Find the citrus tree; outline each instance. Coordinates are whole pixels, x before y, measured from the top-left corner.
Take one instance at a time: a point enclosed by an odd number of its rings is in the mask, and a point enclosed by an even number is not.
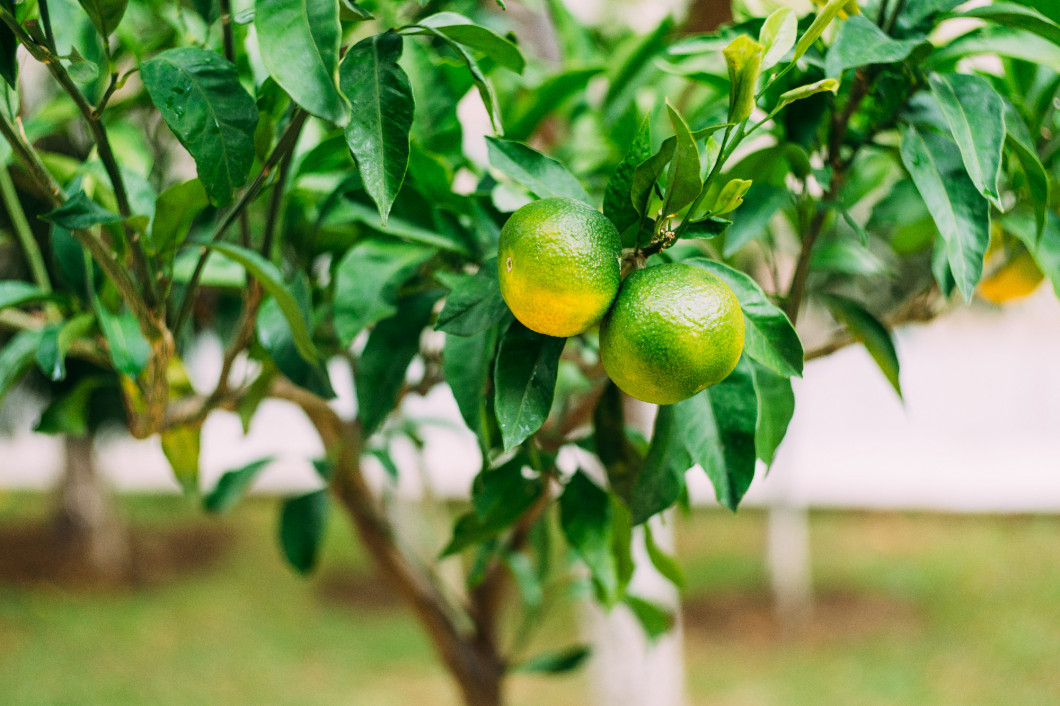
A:
[[[285,399],[303,410],[322,440],[321,489],[281,501],[279,524],[283,555],[301,573],[313,570],[328,513],[344,513],[381,572],[416,614],[469,705],[499,704],[508,672],[569,670],[587,654],[580,644],[527,656],[527,637],[552,599],[589,589],[606,607],[626,603],[652,634],[668,629],[666,611],[628,591],[635,535],[661,573],[679,582],[677,566],[638,525],[687,498],[685,476],[694,465],[706,472],[722,505],[735,511],[762,461],[771,463],[793,411],[791,384],[806,360],[860,340],[900,392],[891,325],[931,317],[990,282],[1001,300],[1046,277],[1060,287],[1060,228],[1049,200],[1057,153],[1055,98],[1060,81],[1060,25],[1022,4],[998,3],[961,11],[954,0],[830,1],[802,18],[786,7],[703,36],[687,36],[669,19],[645,36],[583,27],[556,0],[545,4],[551,35],[542,39],[496,6],[472,3],[212,2],[6,0],[0,3],[4,203],[25,270],[0,283],[0,394],[32,367],[58,381],[69,357],[94,365],[93,383],[75,385],[44,412],[53,433],[84,428],[90,402],[102,389],[120,392],[129,432],[139,438],[158,436],[182,488],[208,510],[221,513],[240,499],[266,461],[231,470],[212,488],[199,487],[200,428],[211,411],[235,410],[248,425],[263,399]],[[418,440],[421,422],[400,414],[402,400],[448,385],[482,456],[469,504],[435,546],[420,546],[394,522],[388,487],[398,474],[389,447],[399,436]],[[226,342],[219,377],[208,391],[192,387],[181,360],[195,336],[211,330]],[[623,392],[660,404],[650,437],[641,436],[623,417]],[[490,129],[482,162],[457,107],[465,97],[483,107]],[[341,414],[327,363],[350,368],[357,412]],[[600,467],[561,472],[556,456],[572,444]],[[973,19],[948,43],[935,32],[960,17]],[[370,456],[392,473],[380,486],[363,469]],[[534,55],[537,46],[557,46],[561,62]],[[442,578],[441,564],[461,571],[460,583]]]

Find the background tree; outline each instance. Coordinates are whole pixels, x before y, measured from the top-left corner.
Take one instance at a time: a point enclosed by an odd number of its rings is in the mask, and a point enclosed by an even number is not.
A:
[[[203,494],[197,477],[201,427],[212,410],[233,410],[249,421],[263,398],[285,399],[303,409],[323,441],[322,489],[283,501],[279,519],[284,553],[296,570],[310,571],[333,502],[348,517],[379,569],[414,610],[469,705],[498,704],[511,669],[558,671],[575,666],[587,652],[578,644],[544,655],[525,655],[527,638],[550,600],[590,589],[605,606],[628,605],[653,635],[666,630],[671,616],[628,590],[634,526],[686,499],[685,474],[696,463],[709,475],[720,502],[735,511],[761,462],[771,463],[794,409],[790,378],[801,374],[804,360],[862,341],[900,394],[899,367],[888,326],[933,317],[953,299],[969,300],[995,259],[1003,273],[1020,257],[1060,283],[1060,231],[1050,207],[1060,26],[1037,11],[1006,2],[957,13],[957,2],[829,2],[803,19],[787,8],[704,35],[686,36],[669,19],[643,37],[580,27],[558,1],[547,4],[560,64],[528,61],[502,9],[463,3],[410,5],[268,0],[235,10],[228,4],[38,2],[0,3],[3,91],[0,121],[13,177],[50,229],[19,241],[35,282],[0,282],[0,324],[14,334],[0,352],[0,391],[36,363],[47,340],[60,361],[69,356],[105,366],[119,381],[127,425],[136,438],[158,435],[182,488],[214,512],[232,506],[264,466],[263,460],[230,472]],[[739,296],[747,332],[742,359],[730,378],[683,402],[659,408],[650,439],[628,428],[617,388],[602,374],[595,331],[564,340],[535,334],[511,319],[496,283],[496,237],[508,214],[531,199],[563,195],[601,208],[622,232],[627,269],[680,260],[720,276]],[[404,397],[448,384],[466,422],[479,441],[483,466],[450,536],[426,547],[395,525],[388,488],[368,481],[362,461],[371,455],[396,474],[388,448],[396,436],[417,437],[417,422],[392,414]],[[211,391],[195,392],[183,368],[182,355],[194,334],[208,328],[226,341],[221,371]],[[47,68],[53,92],[30,112],[20,107],[19,56]],[[482,164],[458,115],[458,102],[476,95],[493,127]],[[328,402],[336,393],[324,362],[338,360],[352,371],[357,414],[344,417]],[[985,21],[953,42],[935,46],[929,33],[956,14]],[[559,450],[572,445],[596,460],[572,473],[557,466]],[[645,531],[646,553],[661,572],[679,581],[677,567]],[[986,53],[1007,56],[1004,72],[980,72],[965,58]],[[76,273],[68,290],[44,286],[55,272]],[[462,568],[459,584],[441,578],[441,561]],[[51,148],[59,138],[78,146],[74,159]],[[568,554],[588,566],[590,580],[571,570]]]

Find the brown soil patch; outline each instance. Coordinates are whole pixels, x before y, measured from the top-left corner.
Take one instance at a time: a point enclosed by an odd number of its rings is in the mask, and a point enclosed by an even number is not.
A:
[[[348,570],[341,572],[336,570],[324,573],[317,582],[317,594],[327,602],[364,609],[381,611],[399,610],[403,605],[401,598],[391,586],[380,576],[374,573],[362,574]]]
[[[885,595],[835,592],[816,596],[812,613],[803,620],[784,621],[776,614],[771,595],[730,593],[687,599],[682,608],[685,629],[689,636],[714,641],[766,644],[788,641],[816,644],[861,640],[879,635],[910,635],[919,631],[923,622],[916,605]]]
[[[159,586],[168,584],[191,575],[205,573],[221,564],[234,539],[232,533],[221,526],[161,527],[134,527],[130,529],[131,556],[128,566],[113,575],[99,576],[62,550],[50,525],[0,525],[0,584],[8,584],[55,588],[79,591],[106,591]]]

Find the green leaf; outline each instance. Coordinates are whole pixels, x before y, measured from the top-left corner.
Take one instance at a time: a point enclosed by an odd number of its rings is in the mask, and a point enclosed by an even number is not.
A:
[[[615,562],[611,551],[612,539],[611,531],[612,517],[611,503],[607,493],[596,485],[584,472],[578,471],[568,481],[559,502],[560,508],[561,527],[570,545],[589,568],[600,595],[606,604],[611,605],[618,597],[618,580]]]
[[[571,198],[592,205],[592,200],[577,179],[559,162],[523,144],[486,136],[489,158],[492,166],[524,186],[539,198],[560,197]]]
[[[757,396],[757,423],[755,431],[755,453],[768,467],[772,465],[776,451],[785,435],[794,411],[795,401],[790,378],[778,374],[760,364],[752,362],[752,366],[754,390]]]
[[[516,672],[527,673],[559,674],[571,671],[579,667],[591,655],[591,648],[584,645],[576,645],[556,652],[551,652],[535,656],[512,666],[511,669]]]
[[[475,544],[495,536],[520,518],[540,496],[542,491],[542,480],[538,477],[527,478],[522,472],[527,460],[520,454],[498,468],[482,471],[475,479],[472,489],[472,510],[457,521],[451,541],[442,552],[442,556],[449,556]]]
[[[793,47],[796,41],[798,18],[792,8],[782,7],[769,14],[761,28],[758,42],[764,47],[764,53],[760,68],[764,71],[776,65]]]
[[[647,553],[652,564],[658,572],[677,587],[682,588],[685,583],[684,575],[679,565],[674,557],[668,554],[658,547],[654,539],[651,524],[647,522],[644,526],[644,536]]]
[[[487,412],[487,397],[497,339],[496,329],[490,328],[468,337],[447,334],[443,354],[443,370],[446,380],[450,386],[462,417],[469,428],[478,436],[481,446],[486,449],[490,448]]]
[[[93,25],[105,40],[111,35],[118,26],[124,15],[128,4],[128,0],[79,0],[80,5],[85,9]]]
[[[17,52],[20,45],[14,33],[6,23],[0,22],[0,75],[9,87],[18,91],[18,67]]]
[[[305,314],[292,293],[284,283],[282,275],[276,266],[254,251],[230,243],[218,242],[207,246],[242,265],[263,287],[268,294],[273,297],[288,322],[298,352],[307,362],[315,363],[318,357],[312,338],[309,322]]]
[[[902,397],[899,375],[899,361],[891,333],[876,317],[858,303],[850,299],[835,295],[828,295],[824,300],[836,320],[842,323],[853,337],[864,345],[900,398]]]
[[[240,82],[236,66],[215,52],[191,47],[166,50],[141,65],[141,76],[150,96],[166,123],[195,160],[198,175],[212,203],[223,206],[231,201],[233,190],[245,184],[254,158],[254,134],[259,118],[257,106]]]
[[[435,254],[435,249],[391,239],[372,239],[362,241],[348,251],[339,263],[335,273],[334,325],[342,346],[349,346],[360,331],[396,313],[399,288],[415,275],[417,269]]]
[[[336,397],[324,361],[309,362],[300,354],[288,319],[275,298],[270,296],[260,305],[255,322],[257,338],[280,372],[295,384],[325,399]],[[289,289],[297,304],[304,321],[311,319],[309,283],[302,273],[291,282]]]
[[[773,216],[791,200],[789,190],[763,183],[756,183],[751,185],[744,199],[744,203],[731,226],[727,229],[723,254],[728,259],[746,245],[768,233],[769,223]]]
[[[395,315],[378,323],[372,331],[358,362],[355,382],[358,405],[358,416],[367,437],[375,432],[394,408],[396,404],[405,381],[406,370],[419,350],[420,334],[429,324],[433,306],[438,297],[436,293],[423,293],[400,301]]]
[[[540,608],[544,597],[540,579],[534,568],[533,564],[525,553],[516,551],[506,551],[503,555],[504,562],[507,566],[517,588],[523,604],[530,613]]]
[[[848,237],[830,237],[816,244],[811,257],[810,268],[813,272],[829,272],[862,277],[880,275],[887,272],[887,264],[871,250]]]
[[[13,385],[18,381],[29,366],[33,363],[42,335],[41,331],[24,330],[17,333],[9,339],[5,343],[0,349],[0,402]]]
[[[47,325],[42,331],[42,335],[37,353],[37,362],[42,372],[54,381],[63,380],[66,376],[65,358],[73,341],[87,334],[96,319],[91,313],[84,313],[68,320]]]
[[[198,483],[200,460],[202,420],[200,422],[169,428],[161,433],[161,445],[163,453],[169,462],[176,479],[186,495],[195,496],[199,493]]]
[[[90,433],[89,418],[89,405],[93,392],[107,386],[110,382],[106,377],[99,375],[90,375],[80,378],[71,390],[50,404],[43,412],[34,429],[35,432],[45,434],[83,436]]]
[[[950,15],[954,17],[961,17],[981,19],[1000,25],[1027,30],[1056,44],[1060,45],[1060,25],[1037,10],[1023,5],[1007,2],[995,2],[989,5],[975,7]]]
[[[947,260],[958,288],[966,301],[970,301],[975,287],[981,278],[984,258],[989,241],[989,205],[982,198],[964,170],[940,169],[940,158],[944,166],[954,161],[946,152],[946,144],[938,140],[933,141],[934,151],[930,150],[925,140],[913,126],[904,125],[899,128],[902,134],[900,151],[903,163],[926,204],[946,246]]]
[[[921,37],[905,39],[893,39],[864,15],[855,15],[848,18],[842,25],[837,36],[827,52],[825,63],[825,72],[828,77],[839,77],[846,69],[877,64],[893,63],[903,61],[919,48],[929,49],[930,43]]]
[[[636,166],[633,173],[631,191],[631,201],[637,213],[645,217],[649,216],[651,200],[656,184],[667,165],[673,158],[676,146],[676,139],[665,139],[657,152]]]
[[[344,21],[359,22],[374,19],[374,17],[369,11],[350,0],[343,0],[340,9],[340,19]]]
[[[825,6],[820,10],[812,23],[796,43],[792,60],[794,62],[801,58],[817,40],[839,12],[845,7],[849,0],[829,0]]]
[[[93,305],[100,327],[107,342],[111,359],[116,370],[132,378],[136,378],[146,366],[150,355],[150,346],[143,336],[136,318],[126,309],[115,315],[96,301]]]
[[[1033,64],[1045,66],[1060,73],[1060,46],[1029,31],[993,26],[988,26],[956,38],[934,52],[931,62],[943,69],[962,57],[981,54],[995,54],[1005,57],[1027,61]]]
[[[335,75],[338,64],[341,31],[338,0],[303,0],[297,3],[286,0],[256,0],[254,22],[263,63],[271,76],[291,97],[300,106],[314,115],[340,125],[345,125],[347,120],[347,107],[336,86]]]
[[[931,89],[939,104],[961,153],[965,167],[977,189],[1000,210],[1004,210],[1000,202],[999,190],[1002,150],[1006,135],[1002,99],[990,83],[980,76],[967,74],[932,74],[929,80]]]
[[[656,604],[632,595],[626,595],[624,602],[631,610],[650,640],[654,640],[671,630],[675,621],[674,615],[670,612]]]
[[[51,295],[35,285],[26,282],[15,280],[2,280],[0,284],[0,310],[10,307],[16,307],[46,299]]]
[[[601,73],[604,67],[575,68],[551,76],[519,98],[506,113],[507,117],[505,132],[509,139],[523,141],[530,137],[546,117],[559,108],[569,99],[583,92],[591,79]]]
[[[711,213],[716,216],[725,214],[735,210],[743,203],[744,197],[752,185],[752,180],[732,179],[721,189],[713,206],[711,209]]]
[[[1031,196],[1031,200],[1036,216],[1037,231],[1039,235],[1044,231],[1050,200],[1050,183],[1048,174],[1039,156],[1029,130],[1013,106],[1006,101],[1004,122],[1006,131],[1006,144],[1011,152],[1015,154],[1025,173]]]
[[[712,239],[726,232],[728,228],[732,225],[732,221],[716,217],[707,218],[695,221],[690,221],[685,228],[680,237],[684,239]]]
[[[663,217],[676,213],[697,199],[703,187],[700,158],[697,145],[684,119],[667,103],[666,105],[670,121],[675,134],[675,144],[674,153],[669,165],[669,173],[665,204],[663,208]]]
[[[616,67],[613,71],[603,105],[605,124],[614,125],[635,100],[637,93],[644,84],[657,76],[652,62],[669,43],[667,36],[674,27],[674,19],[667,15],[653,30],[643,35],[631,49],[626,59],[621,64],[611,63]]]
[[[273,459],[271,457],[254,461],[238,469],[226,472],[221,476],[213,490],[203,498],[203,509],[210,513],[219,514],[227,512],[246,494],[253,482],[259,474]]]
[[[675,414],[674,405],[660,407],[655,421],[651,445],[633,484],[630,507],[633,525],[643,523],[652,516],[670,507],[680,496],[685,487],[684,474],[694,463],[681,438],[680,423]]]
[[[279,534],[279,541],[284,556],[290,565],[302,575],[307,575],[315,568],[326,529],[329,507],[329,498],[327,489],[322,489],[304,495],[285,499],[280,513]]]
[[[451,48],[464,62],[469,72],[491,121],[492,128],[499,134],[501,130],[501,120],[498,103],[492,87],[476,60],[463,45],[451,39],[443,33],[431,27],[420,25],[422,29],[447,43]]]
[[[593,413],[594,449],[605,468],[612,491],[628,504],[632,503],[633,487],[644,457],[627,437],[623,408],[622,393],[613,382],[608,381]]]
[[[122,221],[123,217],[95,203],[81,190],[77,190],[63,205],[48,213],[40,216],[41,219],[52,223],[70,231],[84,230],[99,225],[117,223]]]
[[[202,182],[197,178],[176,184],[163,191],[156,199],[155,214],[151,224],[151,244],[157,253],[168,253],[183,243],[195,218],[209,205],[209,200]]]
[[[1051,210],[1048,214],[1044,231],[1039,236],[1035,231],[1034,227],[1030,222],[1024,223],[1022,217],[1005,215],[1002,222],[1004,227],[1021,240],[1032,254],[1040,270],[1052,283],[1056,295],[1060,298],[1060,220]],[[3,389],[0,385],[0,394]]]
[[[501,295],[497,274],[496,258],[491,258],[484,263],[477,273],[472,275],[437,272],[436,277],[452,290],[447,295],[444,307],[439,314],[434,329],[461,336],[472,336],[497,324],[509,310]]]
[[[480,51],[498,64],[516,73],[522,73],[525,61],[518,48],[510,41],[498,35],[485,27],[476,24],[465,16],[452,12],[441,12],[429,16],[418,22],[418,26],[430,28],[459,44]]]
[[[494,372],[495,408],[505,451],[510,450],[521,443],[541,427],[551,408],[557,375],[558,364],[566,339],[548,336],[534,332],[515,320],[501,339]]]
[[[747,119],[754,112],[757,81],[760,74],[764,50],[763,46],[746,35],[738,35],[723,51],[727,66],[730,82],[730,93],[728,123],[738,123]]]
[[[692,460],[703,468],[713,484],[718,501],[734,513],[753,479],[756,460],[755,447],[758,403],[753,381],[750,361],[743,356],[732,374],[720,383],[691,398],[671,406],[675,426]]]
[[[394,32],[386,32],[369,37],[359,42],[347,52],[340,67],[340,86],[350,103],[350,120],[345,129],[346,140],[355,158],[366,191],[377,205],[382,223],[386,224],[389,213],[404,180],[409,158],[409,135],[414,115],[414,100],[408,77],[398,63],[402,53],[402,37]]]
[[[349,221],[362,224],[390,240],[401,238],[410,242],[431,246],[466,256],[472,256],[472,253],[465,244],[451,237],[426,228],[407,220],[390,216],[386,228],[380,227],[377,211],[364,204],[348,201],[335,210],[342,216],[348,217]]]
[[[633,183],[633,175],[636,167],[651,156],[650,133],[650,117],[645,117],[622,161],[613,169],[605,189],[603,204],[603,212],[616,226],[620,233],[635,225],[639,220],[639,214],[630,197]]]
[[[831,78],[827,78],[789,90],[781,94],[777,104],[773,111],[774,114],[793,102],[805,99],[823,92],[829,92],[836,93],[839,83],[837,79]]]
[[[784,376],[802,376],[804,354],[802,344],[794,328],[784,313],[771,302],[756,282],[746,274],[718,262],[694,257],[686,262],[711,272],[720,278],[733,290],[740,302],[745,318],[745,338],[744,351],[749,357]]]

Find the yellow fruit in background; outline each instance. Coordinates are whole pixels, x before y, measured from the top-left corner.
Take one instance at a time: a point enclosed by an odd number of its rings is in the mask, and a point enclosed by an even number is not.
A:
[[[744,340],[744,319],[738,300],[730,288],[713,274],[691,265],[677,263],[657,266],[635,272],[625,279],[612,309],[601,325],[600,340],[601,361],[608,375],[624,392],[642,401],[659,404],[671,404],[688,398],[727,377],[735,367],[742,353]]]
[[[501,295],[517,319],[528,328],[539,333],[559,337],[572,336],[583,332],[601,319],[609,308],[619,289],[621,243],[617,228],[604,215],[581,202],[566,198],[547,198],[527,204],[513,213],[500,232],[498,250],[499,280]]]
[[[1045,278],[1030,252],[1023,251],[1006,262],[991,275],[980,282],[978,292],[981,297],[995,304],[1000,304],[1027,296],[1035,291]]]

